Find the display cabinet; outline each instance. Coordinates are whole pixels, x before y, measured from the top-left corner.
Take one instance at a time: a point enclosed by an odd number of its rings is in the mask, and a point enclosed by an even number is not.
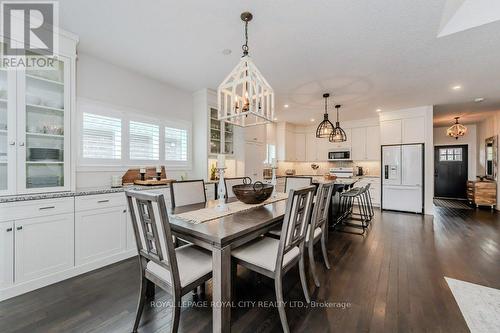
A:
[[[234,155],[234,140],[233,142],[234,134],[234,128],[232,124],[229,124],[223,121],[218,121],[218,109],[211,107],[209,109],[209,154],[213,155],[217,154],[221,154]]]

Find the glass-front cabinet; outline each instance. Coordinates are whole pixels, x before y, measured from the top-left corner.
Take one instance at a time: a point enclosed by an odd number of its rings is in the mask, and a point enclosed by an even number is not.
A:
[[[209,132],[209,154],[221,154],[234,155],[234,145],[233,141],[234,133],[234,126],[223,121],[218,121],[218,112],[216,108],[210,107]]]

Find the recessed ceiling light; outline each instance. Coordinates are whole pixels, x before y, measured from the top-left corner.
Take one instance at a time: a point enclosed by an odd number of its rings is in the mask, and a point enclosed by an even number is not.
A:
[[[222,52],[222,54],[226,55],[230,55],[232,52],[232,50],[230,49],[224,49]]]
[[[276,117],[275,116],[274,121],[278,121],[278,118]]]
[[[290,106],[288,104],[284,104],[284,108],[288,108]]]
[[[375,112],[381,112],[383,110],[379,108],[375,110],[377,111]]]
[[[479,103],[484,101],[485,99],[481,97],[480,98],[476,98],[475,97],[474,102]]]
[[[454,90],[461,90],[462,88],[462,86],[460,85],[456,85],[451,88]]]
[[[313,118],[311,118],[310,121],[313,122],[316,120]]]

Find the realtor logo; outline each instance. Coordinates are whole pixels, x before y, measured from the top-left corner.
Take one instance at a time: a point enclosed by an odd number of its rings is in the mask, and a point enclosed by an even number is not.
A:
[[[29,57],[52,57],[57,53],[58,39],[58,35],[57,31],[58,23],[58,3],[54,1],[44,1],[30,2],[18,1],[14,2],[10,1],[3,1],[1,4],[1,16],[2,20],[1,29],[2,36],[4,37],[4,45],[2,55],[2,62],[5,67],[20,67],[18,66],[30,67],[27,61],[22,61],[20,65],[18,61],[13,61],[6,63],[6,59],[13,59],[21,57],[25,59]],[[37,64],[33,64],[33,67],[44,67],[40,62]]]

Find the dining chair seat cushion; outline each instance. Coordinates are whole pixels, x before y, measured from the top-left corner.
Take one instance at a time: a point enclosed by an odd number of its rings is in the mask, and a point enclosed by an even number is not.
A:
[[[276,262],[278,254],[279,244],[280,240],[269,237],[265,237],[261,239],[242,246],[232,251],[232,256],[240,260],[273,272],[275,271]],[[300,252],[299,247],[294,247],[284,255],[283,262],[283,267],[285,266],[294,259],[299,256]]]
[[[181,287],[186,286],[212,271],[212,258],[210,254],[192,244],[188,244],[175,249]],[[146,268],[150,272],[171,285],[171,277],[170,272],[153,261],[149,261]]]
[[[322,231],[321,227],[317,227],[314,231],[314,239],[315,239],[321,235]],[[308,227],[306,236],[306,240],[309,240],[311,229],[311,224],[309,224]]]

